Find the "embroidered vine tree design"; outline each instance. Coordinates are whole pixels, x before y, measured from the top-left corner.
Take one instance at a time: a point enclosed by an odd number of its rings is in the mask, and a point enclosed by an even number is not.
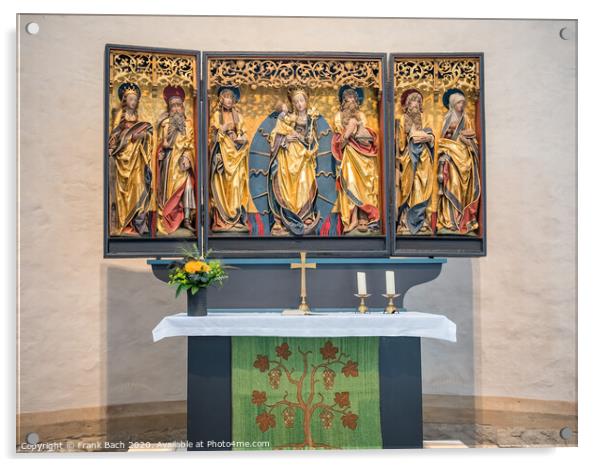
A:
[[[357,428],[359,416],[352,411],[349,391],[327,393],[331,402],[326,402],[327,397],[316,388],[319,384],[326,393],[333,390],[338,368],[344,377],[359,377],[358,363],[350,359],[348,355],[342,352],[328,340],[320,350],[322,359],[319,363],[310,365],[309,356],[313,351],[302,351],[301,348],[296,349],[302,357],[303,369],[298,377],[294,376],[296,369],[287,367],[287,362],[292,353],[287,342],[275,347],[276,358],[272,359],[267,355],[258,355],[253,366],[261,372],[267,374],[269,384],[274,389],[279,389],[282,374],[294,388],[294,393],[289,397],[289,392],[285,390],[281,399],[269,403],[266,391],[252,390],[251,403],[264,409],[256,418],[256,424],[263,433],[277,426],[277,415],[279,411],[285,428],[292,428],[297,416],[302,417],[304,437],[302,442],[283,445],[278,448],[333,448],[325,443],[316,443],[312,436],[311,425],[312,417],[317,413],[324,429],[331,429],[337,415],[343,427],[352,430]]]

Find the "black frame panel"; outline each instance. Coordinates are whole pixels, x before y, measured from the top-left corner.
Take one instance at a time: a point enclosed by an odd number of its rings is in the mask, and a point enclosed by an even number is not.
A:
[[[384,218],[382,224],[386,233],[378,236],[352,237],[268,237],[218,236],[210,237],[209,214],[205,216],[204,232],[206,248],[211,249],[213,257],[260,257],[264,256],[277,257],[289,257],[305,250],[313,257],[389,257],[392,246],[392,235],[386,218],[390,210],[389,201],[390,174],[387,169],[389,165],[389,135],[387,112],[388,93],[387,78],[388,70],[386,53],[325,52],[228,52],[204,51],[202,55],[203,102],[208,106],[208,60],[214,58],[252,57],[263,58],[326,58],[377,59],[382,62],[382,82],[381,121],[383,138],[381,152],[383,159],[384,185],[382,200],[384,204],[382,211]],[[203,115],[203,140],[208,142],[208,115]],[[209,186],[209,175],[206,169],[203,181],[203,187]],[[207,166],[208,160],[207,148],[203,148],[203,163]],[[204,205],[209,206],[208,190],[205,189]]]
[[[202,116],[201,102],[202,84],[200,77],[201,56],[200,51],[193,50],[137,46],[117,44],[106,44],[104,54],[104,117],[103,152],[103,251],[105,258],[126,257],[177,256],[182,249],[196,243],[200,251],[203,251],[203,224],[201,220],[204,216],[204,207],[201,188],[198,177],[196,190],[197,200],[197,239],[169,238],[142,238],[134,237],[128,238],[110,237],[109,232],[109,211],[108,207],[109,195],[109,182],[108,137],[110,130],[110,111],[109,80],[110,54],[112,50],[118,50],[188,55],[194,56],[196,61],[197,98],[196,109],[198,122]],[[197,137],[197,174],[199,173],[201,154],[200,150],[203,146],[202,133],[197,125],[196,131]]]
[[[460,235],[422,236],[396,236],[397,207],[395,201],[395,186],[389,186],[391,195],[389,216],[390,230],[393,234],[391,256],[418,256],[473,257],[486,256],[486,175],[485,166],[486,162],[485,99],[484,64],[484,52],[448,53],[434,53],[395,53],[389,54],[389,65],[388,76],[389,96],[388,109],[389,133],[387,137],[390,143],[389,170],[393,174],[395,169],[394,114],[395,110],[394,69],[396,58],[414,58],[461,57],[478,58],[480,62],[479,72],[480,86],[480,97],[479,101],[480,111],[481,138],[480,145],[481,197],[480,213],[481,219],[481,237],[476,237]]]

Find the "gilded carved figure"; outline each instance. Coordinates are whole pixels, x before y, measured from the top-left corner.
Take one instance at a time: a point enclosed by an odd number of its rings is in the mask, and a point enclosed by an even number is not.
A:
[[[434,166],[434,135],[431,127],[423,121],[423,96],[417,89],[408,89],[401,95],[401,106],[404,114],[396,126],[396,194],[398,211],[397,226],[397,234],[428,235],[433,233],[431,199],[433,188]]]
[[[139,120],[138,109],[141,96],[140,88],[135,83],[122,83],[117,90],[121,106],[114,120],[114,124],[109,137],[109,155],[114,162],[114,174],[113,197],[114,203],[113,224],[113,235],[144,235],[149,233],[150,225],[150,216],[153,202],[152,173],[153,128],[151,123]]]
[[[315,109],[309,107],[309,92],[302,88],[289,89],[288,96],[291,109],[284,103],[274,128],[270,134],[271,158],[269,173],[269,197],[271,210],[274,217],[274,223],[270,232],[276,236],[287,235],[291,232],[298,235],[308,234],[314,230],[319,220],[314,205],[317,193],[316,166],[316,157],[318,150],[318,142],[315,130],[315,123],[319,115]]]
[[[158,201],[159,221],[157,227],[159,232],[163,234],[172,234],[181,227],[191,232],[195,232],[196,199],[195,194],[195,181],[196,153],[194,127],[194,121],[186,116],[184,104],[185,92],[181,86],[166,86],[163,95],[168,111],[161,115],[158,122],[157,148],[158,170]]]
[[[240,98],[240,90],[235,87],[219,87],[218,92],[218,107],[212,114],[210,125],[211,142],[210,147],[210,179],[211,226],[212,232],[248,232],[247,217],[247,206],[249,202],[248,175],[248,160],[249,146],[245,128],[243,116],[235,106]]]
[[[355,89],[349,86],[342,86],[339,91],[340,110],[336,114],[334,118],[334,136],[332,140],[332,152],[340,164],[337,176],[338,206],[344,234],[350,233],[356,230],[361,233],[379,229],[380,214],[379,209],[379,176],[380,172],[378,138],[377,132],[367,126],[367,120],[365,115],[360,109],[364,95],[362,88]]]
[[[450,89],[443,95],[443,102],[448,111],[444,118],[440,138],[438,142],[438,176],[439,196],[437,212],[437,234],[461,234],[474,233],[478,228],[478,210],[481,191],[479,169],[479,152],[475,129],[470,119],[465,115],[465,107],[466,101],[464,93],[458,89]]]

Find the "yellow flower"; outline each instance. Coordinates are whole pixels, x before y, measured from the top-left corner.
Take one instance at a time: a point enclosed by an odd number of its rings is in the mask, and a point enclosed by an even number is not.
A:
[[[202,262],[197,260],[190,260],[184,265],[184,269],[187,273],[191,274],[201,272],[205,263]]]

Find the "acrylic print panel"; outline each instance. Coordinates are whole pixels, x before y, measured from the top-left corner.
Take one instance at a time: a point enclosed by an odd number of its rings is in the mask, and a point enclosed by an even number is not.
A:
[[[109,238],[134,239],[176,238],[193,239],[197,237],[197,195],[198,153],[197,134],[198,109],[197,55],[125,47],[108,49],[108,132],[106,136],[108,184],[107,212]]]
[[[482,154],[483,139],[481,121],[481,56],[396,56],[393,63],[395,159],[395,227],[397,236],[446,237],[483,237],[483,187]]]
[[[211,236],[272,237],[304,237],[383,236],[385,226],[383,160],[383,63],[379,58],[333,57],[247,55],[211,56],[208,61],[208,105],[209,227]]]

